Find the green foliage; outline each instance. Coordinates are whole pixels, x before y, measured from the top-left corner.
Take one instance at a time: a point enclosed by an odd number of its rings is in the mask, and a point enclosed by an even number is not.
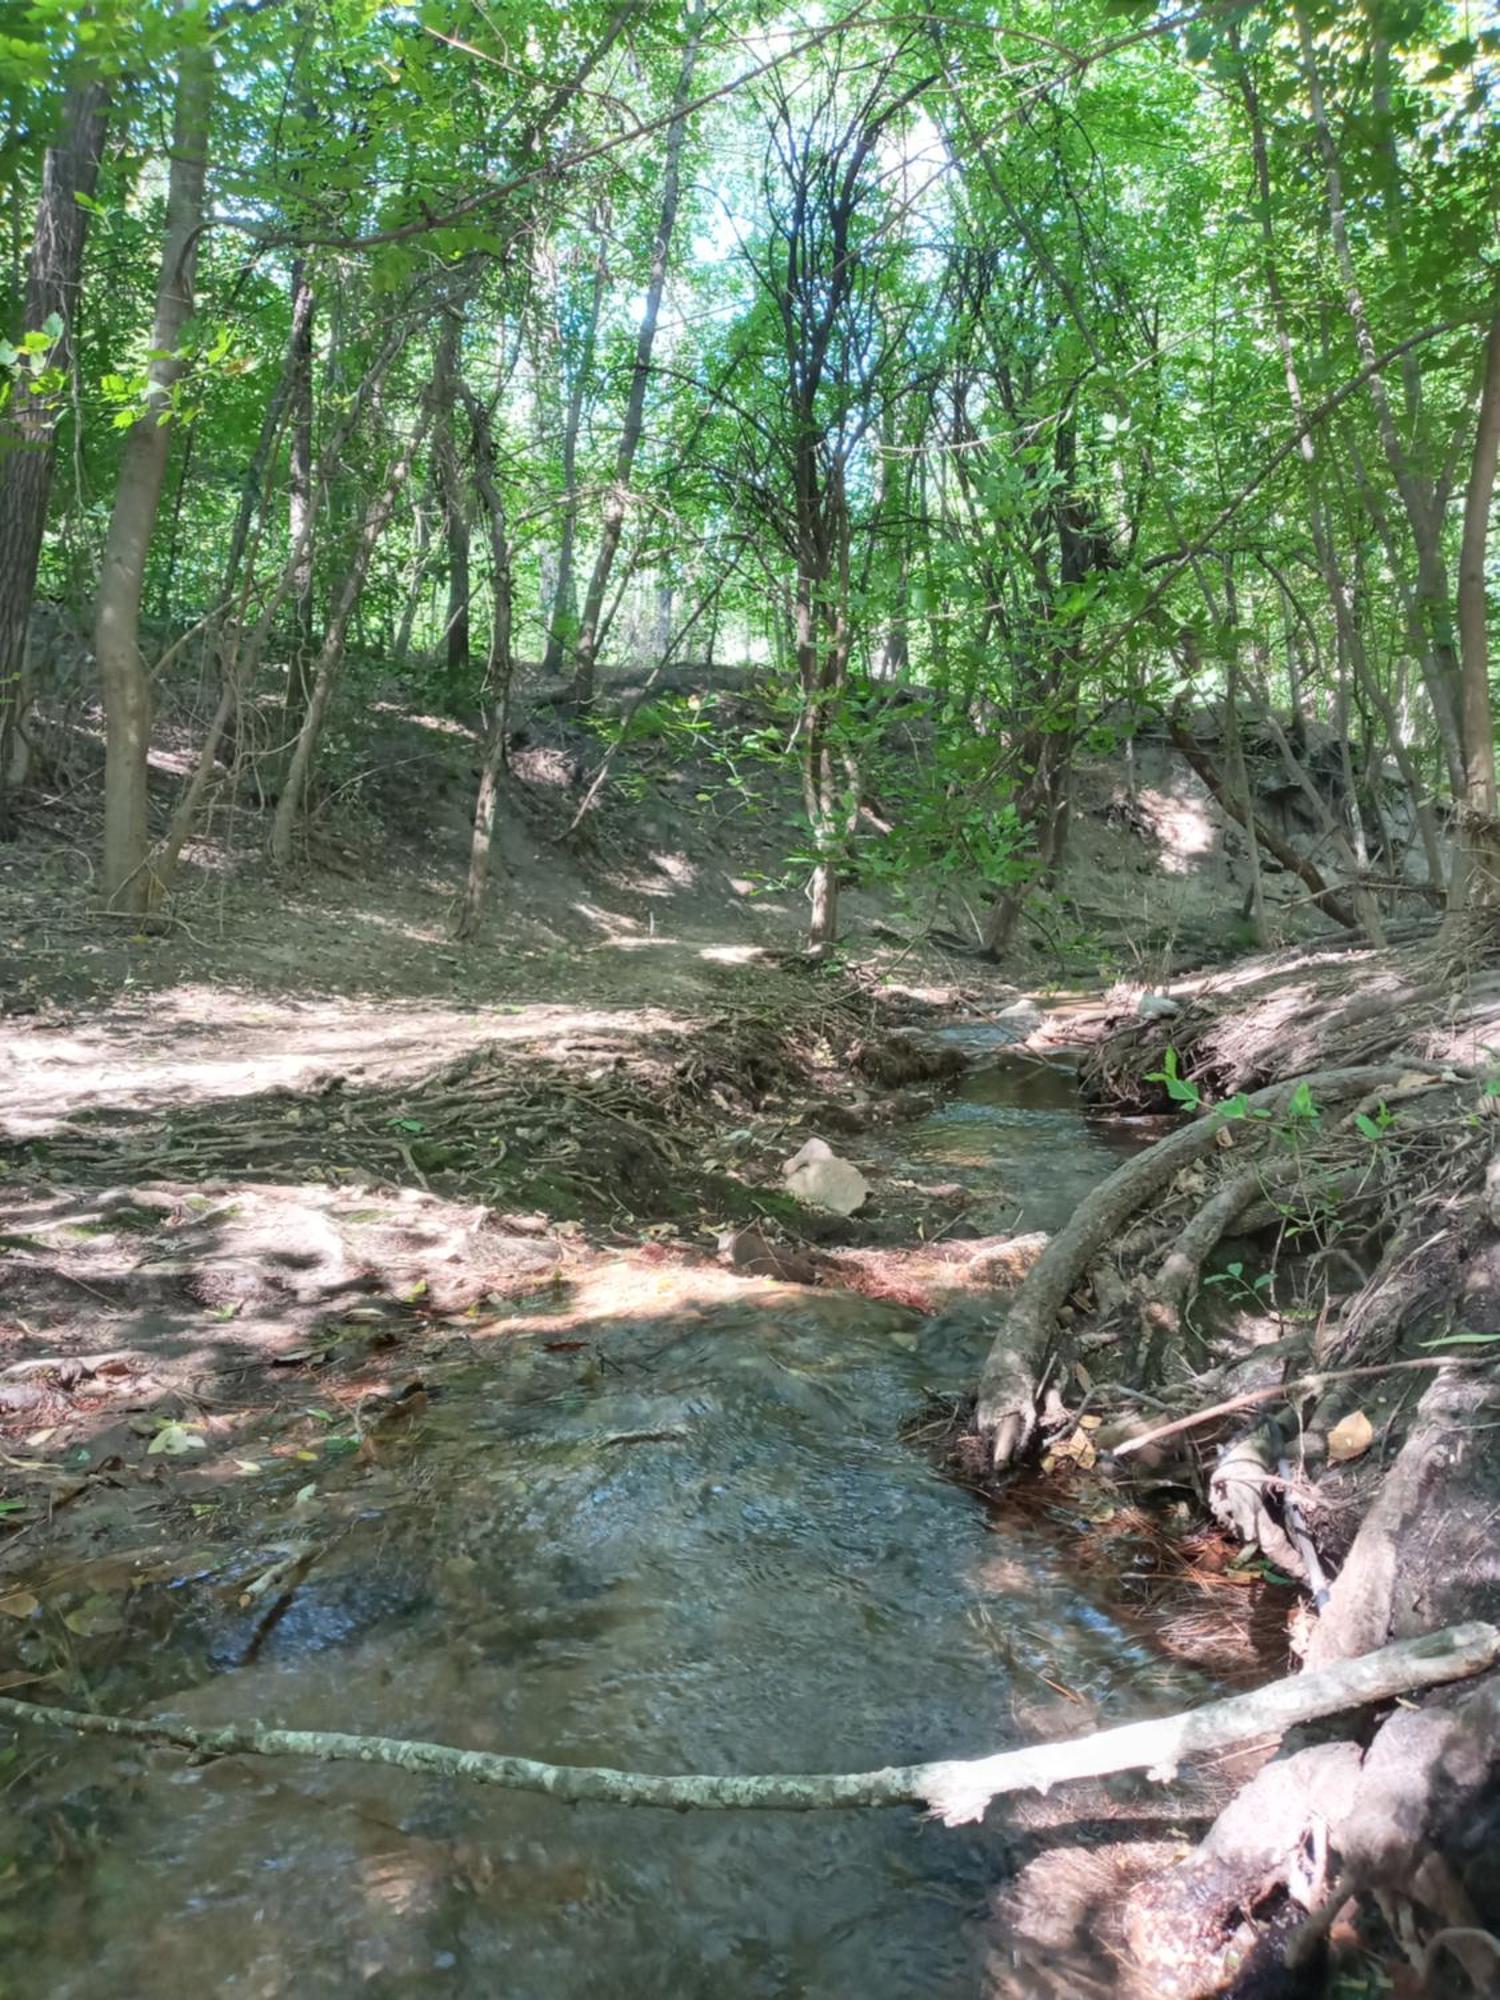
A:
[[[1177,1050],[1169,1044],[1164,1052],[1163,1065],[1160,1070],[1147,1073],[1145,1080],[1162,1083],[1170,1100],[1189,1111],[1198,1111],[1203,1101],[1197,1083],[1180,1075]]]
[[[1115,753],[1157,708],[1216,703],[1232,664],[1274,704],[1291,682],[1323,714],[1399,712],[1423,773],[1439,740],[1418,654],[1449,643],[1450,605],[1425,603],[1426,642],[1407,615],[1419,569],[1393,430],[1417,482],[1462,484],[1481,318],[1494,308],[1500,152],[1493,143],[1500,32],[1453,4],[1309,12],[1313,78],[1287,4],[1176,16],[1129,0],[820,19],[816,34],[733,4],[706,23],[658,345],[639,400],[640,442],[622,495],[616,469],[663,189],[665,123],[691,17],[688,9],[426,5],[417,15],[359,4],[221,9],[27,0],[0,23],[1,175],[22,249],[68,86],[90,76],[112,83],[110,143],[95,193],[72,367],[53,321],[0,344],[0,447],[22,396],[46,402],[71,477],[55,481],[43,587],[89,597],[127,434],[143,413],[172,431],[172,466],[145,601],[175,631],[218,604],[248,477],[260,484],[247,604],[269,602],[286,549],[294,423],[278,406],[297,269],[315,288],[311,444],[320,472],[311,622],[327,626],[367,506],[424,407],[441,313],[462,306],[461,374],[492,410],[497,480],[508,514],[516,657],[539,661],[551,633],[576,641],[579,593],[613,507],[624,508],[605,665],[708,656],[758,668],[767,709],[751,717],[665,693],[598,734],[645,787],[653,760],[701,756],[744,815],[761,817],[768,768],[808,786],[787,863],[990,899],[1021,887],[1047,917],[1048,842],[1079,759]],[[446,658],[448,547],[432,452],[420,456],[355,607],[334,738],[340,773],[364,770],[365,718],[396,670],[413,705],[467,718],[481,699],[495,604],[468,424],[457,408],[440,416],[458,460],[472,564],[468,662]],[[186,40],[211,35],[221,80],[210,154],[215,223],[197,242],[199,308],[165,399],[148,384],[175,66]],[[1331,105],[1352,272],[1334,248],[1311,80]],[[1308,407],[1342,398],[1296,449],[1287,359]],[[1380,376],[1392,420],[1355,380],[1368,360],[1418,341]],[[1186,1111],[1204,1107],[1172,1056],[1155,1078]],[[23,327],[23,256],[15,256],[6,325]],[[1347,616],[1329,597],[1326,548],[1349,583]],[[1441,558],[1453,569],[1458,508],[1443,517]],[[1314,1130],[1318,1107],[1294,1098],[1288,1128]],[[1337,680],[1357,653],[1370,688]],[[891,690],[923,698],[903,719]]]

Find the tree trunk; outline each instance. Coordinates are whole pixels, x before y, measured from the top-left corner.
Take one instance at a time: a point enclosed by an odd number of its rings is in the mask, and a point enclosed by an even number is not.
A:
[[[614,479],[604,504],[601,540],[588,586],[578,630],[574,663],[573,698],[581,707],[592,702],[603,605],[623,531],[633,464],[643,429],[645,400],[679,200],[680,160],[686,128],[685,107],[689,98],[702,33],[703,1],[698,0],[689,18],[690,28],[673,102],[673,119],[668,129],[661,209],[653,246],[647,291],[639,330],[624,423],[617,451]]]
[[[165,840],[150,855],[149,871],[162,890],[166,889],[209,787],[222,743],[228,760],[234,755],[228,740],[238,708],[254,680],[278,616],[302,575],[318,516],[365,407],[405,340],[404,329],[398,327],[390,336],[327,439],[320,474],[311,487],[308,508],[277,581],[264,600],[248,641],[241,626],[249,592],[248,583],[226,632],[219,700],[193,769],[175,807]],[[266,452],[268,468],[279,440],[279,428]],[[282,383],[287,380],[292,366],[290,349]],[[299,330],[293,325],[292,346]]]
[[[476,486],[488,521],[492,563],[493,609],[487,679],[491,713],[476,801],[468,871],[454,933],[461,941],[475,937],[482,921],[489,872],[493,832],[506,753],[512,668],[512,574],[504,506],[495,475],[496,452],[488,412],[461,382],[459,386],[473,430]]]
[[[1313,122],[1324,173],[1330,233],[1344,286],[1346,308],[1362,363],[1382,445],[1408,521],[1417,557],[1417,598],[1425,639],[1422,656],[1428,693],[1444,746],[1455,796],[1463,790],[1463,757],[1460,718],[1462,688],[1449,617],[1447,572],[1442,549],[1442,519],[1433,497],[1400,441],[1382,373],[1376,365],[1377,349],[1349,240],[1342,173],[1323,90],[1312,31],[1305,8],[1298,5],[1294,13]]]
[[[139,617],[146,565],[172,438],[171,391],[182,367],[175,354],[193,309],[195,268],[203,221],[207,149],[216,75],[211,46],[187,48],[180,57],[164,242],[153,327],[146,408],[127,434],[102,564],[96,609],[95,644],[107,723],[102,888],[106,907],[136,912],[147,910],[153,897],[146,865],[150,690],[139,648]]]
[[[1493,718],[1489,684],[1485,560],[1500,451],[1500,315],[1490,325],[1486,346],[1484,379],[1463,517],[1457,605],[1461,652],[1466,793],[1461,806],[1462,863],[1453,870],[1455,906],[1493,909],[1500,901],[1500,819],[1497,815],[1497,789]]]
[[[415,510],[416,539],[410,578],[400,623],[393,646],[392,664],[398,671],[405,666],[409,656],[414,627],[425,593],[431,542],[431,528],[428,510],[419,500]]]
[[[607,213],[595,216],[598,238],[589,311],[567,405],[562,444],[564,499],[556,581],[550,611],[548,636],[542,671],[544,678],[561,676],[577,635],[577,598],[574,562],[578,509],[576,482],[578,442],[588,385],[592,372],[607,275]]]
[[[308,705],[292,753],[286,781],[277,804],[271,836],[271,855],[276,866],[285,867],[290,861],[293,834],[327,708],[342,664],[346,636],[377,546],[388,525],[415,458],[425,440],[432,419],[434,398],[429,388],[411,436],[393,464],[384,486],[367,508],[350,566],[332,610],[310,685]]]
[[[8,791],[26,775],[26,642],[51,483],[56,403],[52,395],[32,395],[24,377],[18,379],[0,446],[0,840],[14,834]],[[65,101],[58,139],[45,153],[36,227],[29,258],[24,306],[24,331],[38,332],[55,316],[63,328],[51,354],[51,365],[65,371],[70,368],[73,307],[79,284],[88,213],[75,197],[92,195],[107,126],[109,93],[103,83],[74,84]]]
[[[443,311],[435,362],[434,395],[436,407],[433,463],[448,559],[447,612],[445,627],[446,663],[450,692],[464,687],[469,669],[470,527],[452,425],[458,398],[458,362],[462,323],[462,307],[454,302]]]
[[[1227,669],[1225,699],[1228,781],[1242,810],[1242,825],[1248,829],[1253,822],[1254,804],[1245,760],[1239,712],[1238,674],[1236,665],[1232,659]],[[1247,904],[1252,940],[1257,948],[1263,948],[1268,940],[1263,885],[1258,842],[1253,834],[1247,834],[1247,849],[1250,884]]]
[[[284,713],[284,735],[289,741],[306,713],[315,647],[314,571],[315,567],[312,515],[313,375],[315,295],[306,261],[300,257],[293,262],[291,277],[292,319],[290,410],[291,442],[288,482],[289,532],[297,563],[292,581],[293,640]]]
[[[290,408],[295,423],[294,397],[304,328],[310,341],[312,293],[293,284],[293,314],[287,352],[277,384],[267,404],[257,443],[246,469],[217,600],[208,621],[205,654],[216,662],[220,691],[220,710],[209,727],[216,751],[222,739],[226,763],[238,760],[237,699],[230,691],[241,643],[240,625],[248,583],[242,593],[241,572],[258,512],[264,520],[269,475],[279,449]]]

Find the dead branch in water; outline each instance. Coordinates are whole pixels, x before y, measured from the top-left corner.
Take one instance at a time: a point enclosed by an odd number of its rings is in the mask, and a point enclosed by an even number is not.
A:
[[[1330,1382],[1373,1377],[1401,1371],[1494,1367],[1495,1357],[1467,1358],[1436,1356],[1429,1358],[1400,1359],[1358,1367],[1315,1371],[1290,1380],[1245,1392],[1169,1422],[1150,1431],[1131,1438],[1112,1449],[1111,1456],[1120,1459],[1167,1438],[1201,1426],[1223,1416],[1230,1415],[1304,1391],[1317,1394]]]
[[[803,1810],[920,1805],[949,1826],[981,1820],[994,1798],[1024,1790],[1047,1791],[1057,1783],[1140,1768],[1166,1782],[1186,1758],[1259,1738],[1278,1738],[1295,1725],[1479,1674],[1500,1659],[1500,1629],[1478,1621],[1411,1639],[1176,1716],[1133,1723],[1063,1742],[1029,1746],[977,1760],[953,1760],[855,1773],[757,1776],[651,1774],[547,1762],[421,1741],[264,1727],[254,1722],[211,1729],[47,1706],[0,1696],[0,1716],[17,1725],[172,1745],[202,1757],[248,1755],[376,1764],[547,1795],[567,1803],[594,1802],[687,1809]]]

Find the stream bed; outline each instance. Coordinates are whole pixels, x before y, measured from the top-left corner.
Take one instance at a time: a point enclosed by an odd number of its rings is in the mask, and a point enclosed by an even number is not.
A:
[[[643,1283],[636,1267],[625,1310],[599,1317],[586,1339],[500,1341],[446,1378],[400,1447],[373,1464],[348,1462],[283,1510],[287,1533],[318,1545],[319,1557],[274,1624],[228,1589],[142,1593],[119,1654],[151,1654],[129,1697],[99,1690],[206,1726],[229,1719],[412,1737],[648,1771],[841,1770],[989,1752],[1027,1739],[1031,1712],[1072,1703],[1079,1727],[1174,1709],[1214,1692],[1206,1677],[1160,1653],[1128,1611],[1080,1587],[1060,1535],[989,1514],[901,1435],[927,1396],[971,1385],[987,1339],[978,1315],[930,1319],[846,1293],[726,1282],[676,1266]],[[48,1742],[9,1769],[7,1807],[57,1859],[0,1911],[8,1960],[30,1992],[72,2000],[369,1995],[562,2000],[594,1991],[623,2000],[939,2000],[980,1995],[988,1897],[1010,1868],[1015,1837],[1000,1812],[982,1829],[944,1830],[909,1810],[691,1814],[576,1806],[383,1771],[234,1759],[194,1767],[178,1753]],[[1065,1077],[978,1072],[932,1117],[889,1138],[915,1172],[959,1176],[1017,1227],[1049,1227],[1139,1139],[1084,1117]]]

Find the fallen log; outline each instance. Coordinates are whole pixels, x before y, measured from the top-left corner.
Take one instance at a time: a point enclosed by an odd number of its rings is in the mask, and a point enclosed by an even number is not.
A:
[[[247,1755],[377,1764],[550,1796],[566,1803],[594,1802],[687,1809],[804,1810],[919,1805],[949,1826],[981,1820],[994,1798],[1024,1790],[1047,1791],[1058,1783],[1141,1768],[1167,1782],[1184,1759],[1246,1741],[1278,1738],[1298,1724],[1473,1676],[1500,1661],[1500,1628],[1475,1621],[1404,1641],[1175,1716],[1133,1723],[1063,1742],[1029,1746],[974,1760],[950,1760],[855,1773],[766,1775],[656,1774],[567,1765],[422,1741],[264,1727],[255,1722],[210,1728],[66,1709],[0,1696],[0,1718],[17,1725],[175,1746],[201,1757]]]

